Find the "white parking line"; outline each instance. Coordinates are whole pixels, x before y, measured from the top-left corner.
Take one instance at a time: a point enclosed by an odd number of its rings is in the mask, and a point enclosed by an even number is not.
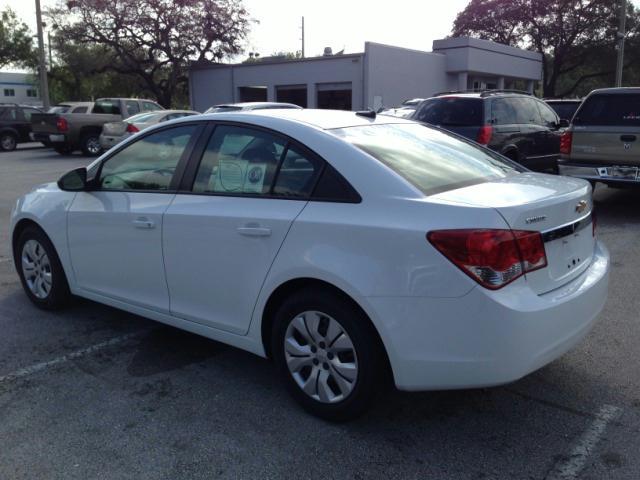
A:
[[[596,417],[587,430],[578,438],[570,452],[568,458],[558,462],[551,471],[545,478],[545,480],[568,480],[575,479],[583,468],[588,458],[600,440],[608,424],[613,420],[621,413],[621,409],[615,406],[607,405],[603,405],[598,411],[595,416]]]
[[[105,341],[45,362],[38,363],[18,370],[0,377],[0,385],[22,378],[72,360],[95,352],[108,347],[122,343],[141,334],[141,332],[135,332],[110,339]]]

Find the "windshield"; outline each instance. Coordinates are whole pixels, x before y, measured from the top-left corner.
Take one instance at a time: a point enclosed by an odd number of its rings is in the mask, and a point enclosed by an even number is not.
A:
[[[478,126],[483,125],[483,101],[478,98],[440,97],[427,100],[420,106],[413,118],[416,120],[434,125],[449,126]]]
[[[132,116],[127,119],[128,124],[129,123],[143,123],[148,122],[154,118],[164,113],[159,114],[159,113],[154,112],[152,113],[144,113]]]
[[[335,130],[331,132],[351,143],[376,159],[403,177],[426,195],[431,195],[445,191],[502,178],[516,174],[524,169],[516,164],[457,136],[418,124],[384,124],[350,127]]]

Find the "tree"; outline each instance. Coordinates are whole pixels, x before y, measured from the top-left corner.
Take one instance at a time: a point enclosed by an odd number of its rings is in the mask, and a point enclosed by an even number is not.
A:
[[[25,67],[33,66],[36,60],[31,34],[27,25],[19,21],[15,13],[9,8],[0,12],[0,68],[10,65]]]
[[[104,70],[132,76],[164,106],[171,107],[177,92],[186,86],[188,65],[191,61],[220,60],[225,56],[239,54],[249,26],[248,14],[239,0],[72,0],[67,3],[67,8],[60,7],[48,10],[47,15],[57,27],[61,38],[79,45],[92,44],[103,48]]]
[[[614,46],[616,39],[618,7],[617,0],[472,0],[456,18],[452,32],[454,36],[470,36],[537,51],[543,55],[543,94],[548,97],[572,95],[583,85],[594,79],[610,76],[615,68]],[[636,56],[639,34],[639,13],[629,1],[627,13],[628,65],[632,65],[632,58]],[[562,92],[557,88],[562,83]]]

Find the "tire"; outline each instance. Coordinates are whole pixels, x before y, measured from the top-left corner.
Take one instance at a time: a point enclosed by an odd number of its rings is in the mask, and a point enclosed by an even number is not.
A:
[[[52,310],[59,309],[67,305],[71,297],[67,279],[56,251],[50,240],[42,230],[35,226],[27,226],[19,236],[14,253],[14,262],[20,277],[23,288],[31,301],[38,307],[45,310]]]
[[[10,132],[5,132],[0,134],[0,150],[5,151],[12,151],[16,149],[17,145],[17,136]]]
[[[381,385],[385,385],[388,378],[388,370],[385,353],[378,336],[368,318],[354,305],[342,296],[329,290],[305,289],[285,300],[276,312],[272,337],[272,353],[279,372],[289,393],[296,399],[307,412],[329,421],[346,421],[357,417],[367,410]],[[303,385],[307,386],[308,394],[303,389]]]
[[[99,133],[86,133],[81,139],[80,143],[80,147],[84,155],[89,156],[97,156],[101,154],[103,150],[100,144],[99,137]]]

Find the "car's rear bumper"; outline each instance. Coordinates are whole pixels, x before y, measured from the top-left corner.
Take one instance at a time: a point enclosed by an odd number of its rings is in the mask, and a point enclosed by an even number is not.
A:
[[[101,134],[99,138],[100,143],[103,149],[107,150],[118,144],[128,136],[114,136]]]
[[[606,301],[608,288],[609,254],[605,247],[598,243],[591,265],[582,275],[562,287],[542,295],[535,294],[523,278],[500,290],[491,291],[478,286],[462,298],[368,297],[367,300],[374,311],[374,320],[387,349],[397,387],[404,390],[426,390],[481,387],[507,383],[518,379],[538,369],[562,355],[577,343],[587,334]]]
[[[583,164],[575,163],[561,162],[558,166],[560,175],[571,176],[593,181],[598,181],[608,183],[635,184],[640,185],[640,165],[625,165],[606,163],[608,162]],[[614,174],[614,168],[620,173],[624,168],[629,172],[627,176],[622,176],[619,174]]]

